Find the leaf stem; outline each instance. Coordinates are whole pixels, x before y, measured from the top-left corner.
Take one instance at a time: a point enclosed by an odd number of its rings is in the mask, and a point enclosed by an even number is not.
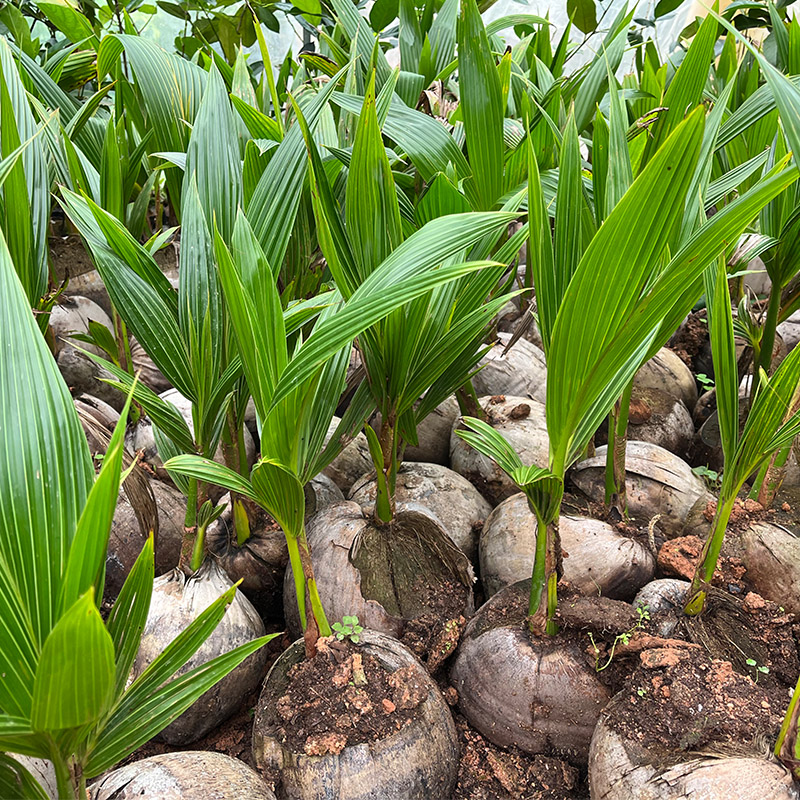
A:
[[[69,766],[60,753],[55,743],[51,740],[50,746],[51,754],[51,761],[53,765],[55,773],[58,796],[59,800],[74,800],[78,796],[76,792]]]
[[[704,610],[708,585],[713,577],[716,568],[728,523],[735,503],[736,496],[734,492],[731,497],[724,499],[720,496],[712,526],[711,533],[705,544],[693,577],[684,611],[689,616],[697,616]]]
[[[795,760],[797,758],[800,745],[797,740],[796,735],[798,704],[800,701],[800,677],[797,682],[788,707],[782,723],[781,728],[774,747],[774,755],[781,760],[784,748],[784,744],[791,727],[795,727],[795,743],[791,750]],[[792,770],[796,775],[796,765]]]
[[[533,618],[539,610],[545,582],[545,567],[546,547],[547,525],[537,513],[536,520],[537,525],[535,555],[530,589],[528,615]]]
[[[773,284],[770,292],[766,316],[761,343],[761,349],[759,360],[754,370],[756,379],[760,381],[761,369],[768,375],[771,366],[776,330],[780,308],[781,296],[781,290],[780,286]]]

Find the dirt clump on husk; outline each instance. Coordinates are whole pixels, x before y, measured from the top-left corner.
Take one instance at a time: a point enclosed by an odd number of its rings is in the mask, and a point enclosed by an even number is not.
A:
[[[703,549],[704,542],[699,536],[689,535],[665,541],[659,550],[657,560],[658,567],[664,575],[691,580]],[[746,567],[738,556],[723,554],[719,557],[711,582],[713,586],[721,588],[733,595],[743,596],[746,591],[745,581]]]
[[[457,786],[450,800],[574,800],[588,796],[588,790],[581,784],[579,770],[565,761],[553,757],[540,755],[532,756],[514,748],[503,749],[491,743],[473,728],[462,715],[456,714],[455,719],[461,751]]]
[[[334,637],[325,637],[318,642],[318,652],[315,658],[301,661],[289,669],[290,680],[285,692],[277,701],[277,713],[282,722],[278,736],[290,750],[312,756],[338,754],[347,746],[376,741],[388,737],[414,720],[417,707],[427,699],[429,686],[418,677],[419,668],[413,665],[390,672],[373,656],[349,641],[339,641]]]
[[[703,350],[709,337],[708,325],[705,316],[705,311],[691,313],[687,318],[684,323],[672,337],[667,346],[694,372],[694,360]]]
[[[445,618],[436,614],[426,614],[407,622],[401,640],[421,661],[431,675],[435,674],[455,652],[466,624],[466,618],[461,615]]]

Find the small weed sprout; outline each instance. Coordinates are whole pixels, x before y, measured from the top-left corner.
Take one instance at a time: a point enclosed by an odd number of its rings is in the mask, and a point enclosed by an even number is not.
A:
[[[337,622],[332,625],[333,632],[338,640],[342,641],[346,639],[355,644],[359,643],[360,639],[360,635],[363,631],[363,627],[359,625],[358,616],[344,616],[341,623]]]
[[[595,642],[592,633],[588,634],[594,651],[595,659],[595,668],[597,672],[602,671],[609,667],[613,660],[616,649],[619,644],[626,645],[630,642],[633,634],[644,627],[644,624],[650,620],[649,606],[636,607],[638,618],[635,624],[628,630],[616,636],[611,648],[607,661],[601,667],[600,662],[600,650]]]
[[[715,471],[706,466],[698,466],[691,469],[693,473],[704,480],[704,481],[710,489],[719,489],[721,486],[722,477],[720,472]]]
[[[715,387],[715,380],[704,373],[700,373],[695,376],[697,380],[702,386],[704,391],[709,391]]]
[[[637,688],[637,695],[642,698],[646,696],[647,692],[646,688],[640,686],[640,687]]]
[[[765,675],[769,674],[770,669],[766,666],[758,664],[755,659],[749,658],[746,660],[746,664],[754,669],[755,673],[755,683],[758,683],[759,678],[761,675]]]

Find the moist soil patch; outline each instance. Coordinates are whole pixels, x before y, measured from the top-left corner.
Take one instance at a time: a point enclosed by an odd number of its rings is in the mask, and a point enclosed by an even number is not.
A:
[[[503,749],[489,742],[468,724],[465,718],[456,713],[455,720],[461,751],[457,784],[451,800],[582,800],[588,797],[588,789],[576,768],[559,759],[540,755],[532,756],[515,748]]]
[[[420,705],[428,696],[428,688],[420,679],[420,668],[414,665],[389,672],[377,659],[350,642],[328,637],[318,642],[318,652],[316,658],[301,661],[290,669],[286,693],[277,700],[277,713],[282,723],[278,734],[288,749],[310,755],[338,754],[347,746],[376,741],[390,736],[413,720]]]
[[[736,672],[729,662],[709,659],[699,648],[676,648],[666,647],[644,651],[624,690],[615,697],[606,715],[608,725],[628,740],[636,742],[652,756],[654,765],[665,766],[685,759],[686,754],[700,753],[726,755],[762,755],[777,736],[788,699],[785,688],[758,683]]]

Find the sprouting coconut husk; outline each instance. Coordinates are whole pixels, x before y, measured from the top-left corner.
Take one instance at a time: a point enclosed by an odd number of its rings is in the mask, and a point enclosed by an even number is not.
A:
[[[346,442],[344,448],[331,463],[323,470],[323,474],[332,479],[342,492],[346,496],[356,481],[373,467],[366,436],[360,431],[353,439]],[[339,417],[333,417],[325,438],[325,445],[329,442],[340,422]]]
[[[716,408],[716,389],[704,394],[698,401],[693,414],[695,424],[699,426],[690,447],[688,456],[690,463],[706,467],[717,472],[722,472],[724,463],[717,409]],[[739,426],[741,431],[745,423],[749,412],[749,382],[746,377],[739,389]]]
[[[241,589],[263,617],[280,617],[281,611],[280,607],[284,573],[288,562],[288,551],[283,530],[265,511],[246,501],[250,536],[242,545],[238,545],[229,495],[224,495],[219,502],[227,506],[220,517],[207,528],[206,539],[209,552],[233,582],[242,581]]]
[[[49,320],[58,348],[69,346],[71,334],[89,334],[89,321],[96,322],[104,326],[113,334],[113,324],[109,316],[99,305],[88,298],[76,295],[68,296],[62,295],[52,309]],[[81,342],[80,347],[98,355],[104,355],[100,349],[89,343]]]
[[[255,771],[243,762],[221,753],[201,751],[184,751],[162,754],[131,763],[105,774],[90,787],[88,800],[213,800],[217,798],[240,798],[244,800],[275,800],[275,795]]]
[[[405,462],[419,462],[441,464],[448,467],[450,463],[450,434],[455,420],[459,414],[459,406],[454,397],[450,396],[438,406],[420,422],[417,428],[419,446],[407,446],[403,455]]]
[[[179,553],[182,521],[185,502],[181,495],[175,491],[176,501],[167,490],[154,495],[154,487],[149,475],[138,463],[132,466],[135,457],[127,450],[123,450],[123,467],[130,470],[121,487],[107,547],[105,597],[108,602],[115,599],[129,571],[151,532],[155,537],[157,574],[161,574],[174,566]],[[82,394],[73,401],[93,455],[105,455],[120,414],[98,398]],[[165,516],[165,536],[160,540],[159,515]],[[171,526],[173,516],[177,522]]]
[[[389,636],[365,629],[355,653],[375,658],[390,673],[413,673],[413,682],[398,683],[398,688],[409,687],[393,700],[389,697],[383,707],[387,716],[398,713],[405,699],[413,700],[413,714],[399,730],[373,741],[347,745],[347,734],[333,731],[324,736],[306,738],[305,749],[314,755],[288,747],[281,730],[286,721],[280,715],[280,701],[289,685],[291,668],[303,661],[303,640],[297,642],[280,656],[268,673],[256,710],[253,729],[253,753],[256,766],[268,775],[277,777],[279,795],[286,800],[427,800],[449,798],[457,776],[459,752],[458,741],[451,714],[437,686],[409,650]],[[353,714],[358,710],[358,699],[354,698]]]
[[[143,475],[144,486],[136,486],[132,495],[127,481],[120,492],[109,536],[106,563],[105,597],[108,601],[115,599],[146,541],[150,531],[154,529],[155,541],[155,573],[158,577],[171,570],[179,560],[186,504],[185,497],[175,488],[159,481],[154,481]],[[143,502],[151,502],[156,512],[157,526],[142,525],[140,508]],[[147,494],[147,499],[140,498],[140,492]]]
[[[654,575],[655,561],[648,548],[639,542],[624,535],[607,523],[586,517],[562,515],[558,521],[563,554],[563,578],[579,593],[588,595],[597,594],[617,599],[630,599]],[[480,539],[480,572],[482,584],[487,597],[518,581],[524,580],[531,575],[536,541],[536,522],[524,494],[520,493],[506,500],[494,509],[485,524]]]
[[[106,380],[114,380],[114,376],[104,368],[96,364],[78,351],[68,343],[57,352],[56,359],[58,368],[65,382],[73,395],[85,393],[102,400],[120,412],[125,404],[125,395],[115,388],[104,382]]]
[[[210,525],[206,534],[207,545],[210,552],[233,582],[242,581],[241,589],[263,617],[278,618],[282,617],[281,603],[284,575],[289,558],[284,532],[273,518],[262,509],[247,500],[242,501],[248,517],[250,537],[239,546],[233,519],[230,495],[224,495],[219,502],[227,506],[218,519]],[[320,474],[306,486],[306,516],[310,517],[315,511],[344,499],[338,487],[326,476]]]
[[[742,559],[747,570],[746,579],[753,589],[765,598],[780,604],[790,613],[800,614],[800,539],[786,528],[766,521],[752,523],[741,535],[742,551]]]
[[[221,568],[212,560],[207,560],[194,576],[187,578],[181,570],[175,570],[155,580],[151,603],[140,646],[132,670],[132,680],[139,676],[163,651],[165,647],[217,598],[233,585]],[[207,692],[176,720],[160,733],[160,739],[171,745],[186,745],[196,741],[230,716],[237,708],[244,697],[256,687],[263,676],[267,653],[262,649],[250,656]],[[243,593],[238,591],[220,623],[201,647],[176,674],[181,675],[212,659],[265,634],[263,622]]]
[[[694,426],[689,412],[681,399],[657,389],[642,387],[634,385],[631,397],[627,434],[629,441],[640,441],[652,443],[681,457],[687,454],[694,435]],[[596,439],[597,444],[607,444],[607,423],[604,423]]]
[[[491,507],[470,482],[454,471],[438,464],[415,462],[406,462],[399,468],[396,481],[395,497],[399,510],[409,503],[418,503],[429,509],[441,522],[447,534],[473,563],[477,556],[477,540],[481,528],[491,511]],[[374,471],[363,476],[354,486],[349,499],[359,504],[367,516],[373,512],[376,494]]]
[[[548,464],[549,448],[544,403],[523,397],[498,395],[480,398],[480,404],[487,414],[489,424],[504,436],[525,464],[535,464],[541,466]],[[451,467],[474,485],[493,506],[517,493],[518,489],[508,476],[494,461],[475,450],[455,433],[461,425],[461,417],[457,417],[450,440]]]
[[[497,344],[479,361],[478,367],[483,367],[471,379],[476,392],[479,396],[507,394],[518,397],[529,397],[544,403],[546,398],[546,388],[547,374],[545,357],[543,351],[523,338],[516,341],[509,350],[505,349],[513,335],[509,333],[497,333]]]
[[[307,535],[320,597],[329,620],[334,621],[354,614],[365,627],[400,637],[407,621],[429,613],[446,619],[471,614],[473,573],[469,560],[452,542],[437,519],[425,508],[417,504],[410,504],[398,511],[391,525],[377,526],[354,502],[341,502],[322,510],[307,522]],[[291,569],[287,570],[284,585],[284,610],[289,630],[298,635],[301,629]]]
[[[490,741],[502,747],[514,746],[528,753],[561,756],[578,765],[586,764],[592,732],[602,709],[610,698],[610,692],[600,681],[594,669],[573,638],[562,636],[537,638],[530,634],[526,622],[530,580],[519,582],[502,590],[483,605],[467,626],[451,671],[451,683],[458,693],[460,710],[472,725]]]
[[[626,482],[628,509],[632,517],[644,524],[648,524],[656,515],[660,516],[658,527],[666,536],[676,536],[680,534],[690,511],[697,501],[703,498],[707,501],[715,499],[700,478],[694,474],[688,464],[674,454],[655,445],[646,442],[628,441],[626,453]],[[597,448],[595,456],[577,464],[572,473],[573,483],[590,499],[599,503],[604,502],[606,446]]]
[[[664,346],[657,353],[640,368],[634,379],[634,387],[654,389],[665,393],[677,399],[682,400],[687,409],[693,409],[698,399],[697,383],[690,369],[678,355],[668,348]]]
[[[169,391],[172,387],[169,381],[158,368],[137,340],[131,334],[130,339],[130,351],[134,372],[139,375],[141,382],[158,394]]]
[[[624,690],[618,693],[604,711],[592,738],[589,766],[589,778],[592,800],[683,800],[696,797],[709,800],[796,800],[797,796],[789,770],[768,757],[769,743],[777,736],[784,699],[734,672],[728,662],[708,660],[698,649],[665,647],[641,652],[641,666],[632,674]]]
[[[163,463],[158,451],[154,435],[152,421],[144,415],[136,424],[129,429],[126,435],[126,445],[132,452],[141,452],[142,458],[155,472],[160,479],[171,482],[169,475],[163,467]],[[161,398],[173,404],[185,420],[190,430],[193,431],[192,410],[192,402],[173,388],[159,395]],[[245,424],[243,434],[247,463],[251,465],[255,462],[256,456],[255,444]],[[213,500],[217,500],[224,494],[224,490],[212,484],[209,488],[209,495]],[[226,465],[221,443],[217,449],[214,459],[218,464]]]

